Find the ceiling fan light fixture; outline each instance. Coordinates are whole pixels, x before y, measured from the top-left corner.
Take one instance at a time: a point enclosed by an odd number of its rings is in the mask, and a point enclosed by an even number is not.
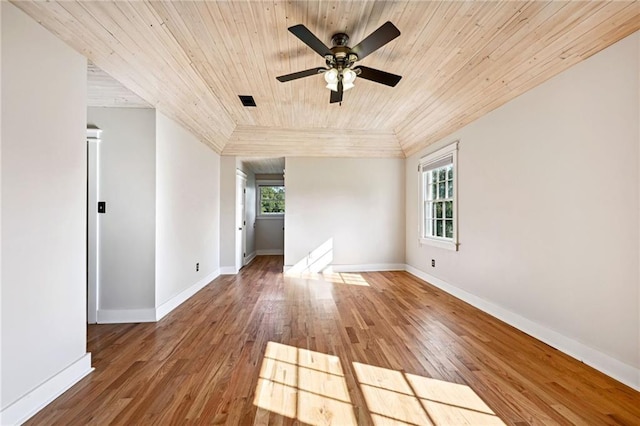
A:
[[[336,92],[338,91],[337,84],[338,83],[328,83],[326,86],[326,88]]]
[[[337,86],[338,78],[338,70],[334,68],[332,68],[324,73],[324,78],[328,85],[327,87],[332,84]]]
[[[357,74],[352,70],[349,68],[345,68],[342,73],[343,78],[343,82],[344,84],[353,83],[356,78]]]
[[[354,82],[356,78],[357,74],[352,70],[349,68],[345,68],[342,72],[343,90],[346,91],[354,87]]]

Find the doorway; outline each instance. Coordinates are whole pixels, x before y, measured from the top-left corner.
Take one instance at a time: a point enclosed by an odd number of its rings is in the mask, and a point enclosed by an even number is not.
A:
[[[238,271],[245,265],[246,249],[246,197],[247,175],[240,170],[236,170],[236,200],[237,204],[236,213],[236,259],[235,266]]]
[[[88,127],[86,140],[87,142],[87,177],[86,242],[87,246],[86,253],[87,309],[87,324],[97,324],[98,296],[98,243],[99,239],[98,228],[98,213],[97,209],[99,197],[98,174],[99,149],[102,130],[94,127]]]

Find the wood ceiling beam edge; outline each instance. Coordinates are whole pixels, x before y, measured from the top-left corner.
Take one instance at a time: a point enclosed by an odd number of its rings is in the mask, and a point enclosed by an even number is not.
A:
[[[260,156],[333,157],[337,156],[346,157],[404,158],[404,153],[394,132],[390,131],[372,131],[368,130],[313,128],[273,128],[257,126],[238,126],[221,155],[240,156]]]
[[[87,66],[87,107],[112,107],[135,108],[153,108],[153,106],[141,97],[125,86],[89,60]]]

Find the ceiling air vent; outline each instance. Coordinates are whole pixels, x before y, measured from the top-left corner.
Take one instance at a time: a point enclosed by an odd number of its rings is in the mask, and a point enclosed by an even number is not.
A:
[[[256,107],[256,104],[254,99],[252,96],[244,95],[239,95],[239,97],[241,101],[243,106],[248,107]]]

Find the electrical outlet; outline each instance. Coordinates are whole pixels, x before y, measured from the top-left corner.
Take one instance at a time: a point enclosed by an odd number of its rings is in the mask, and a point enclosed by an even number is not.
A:
[[[434,267],[436,266],[435,261],[435,259],[431,259],[431,266]]]
[[[196,271],[199,271],[199,263],[196,263]]]

